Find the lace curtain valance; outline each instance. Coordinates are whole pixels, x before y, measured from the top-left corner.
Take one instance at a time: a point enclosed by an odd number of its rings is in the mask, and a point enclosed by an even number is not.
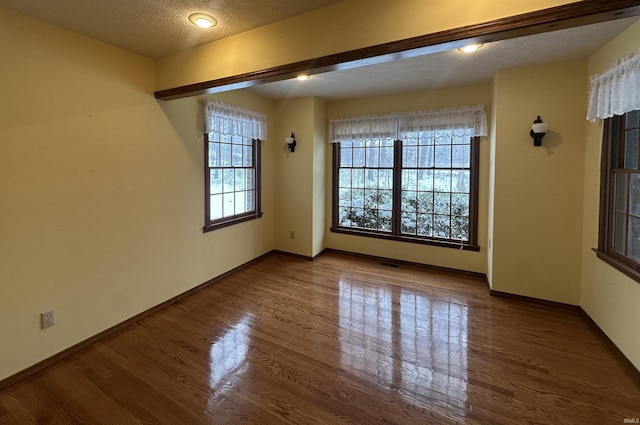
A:
[[[621,115],[627,112],[640,109],[640,51],[635,53],[622,59],[602,74],[597,74],[591,77],[588,112],[587,119],[594,122],[596,118],[604,119],[615,115]]]
[[[214,132],[221,134],[232,135],[250,139],[255,139],[266,140],[267,136],[267,124],[266,115],[261,113],[241,108],[235,106],[212,100],[207,100],[204,105],[205,132],[209,133]]]
[[[335,143],[348,140],[386,138],[402,139],[404,133],[419,131],[453,130],[461,131],[470,137],[487,136],[487,129],[486,116],[483,105],[476,106],[426,111],[421,111],[382,115],[363,116],[331,120],[330,125],[330,142]]]

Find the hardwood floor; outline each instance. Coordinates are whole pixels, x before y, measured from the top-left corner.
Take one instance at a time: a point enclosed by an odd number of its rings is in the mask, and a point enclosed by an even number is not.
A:
[[[328,253],[313,262],[274,254],[76,354],[0,391],[0,424],[400,424],[621,424],[640,418],[640,381],[629,366],[578,311],[489,296],[482,280],[405,266],[395,269],[364,258]]]

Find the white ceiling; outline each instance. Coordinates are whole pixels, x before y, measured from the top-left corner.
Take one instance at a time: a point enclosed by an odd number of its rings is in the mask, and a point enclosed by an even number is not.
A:
[[[152,58],[157,58],[339,2],[339,0],[0,0],[1,6]],[[500,69],[588,57],[634,22],[638,18],[628,18],[593,25],[489,43],[473,55],[465,55],[457,51],[448,51],[346,70],[317,74],[307,81],[288,80],[255,86],[247,90],[275,100],[303,96],[315,96],[328,100],[359,98],[490,82],[496,70]],[[188,22],[188,14],[199,12],[213,15],[219,22],[216,27],[204,30]]]
[[[591,55],[639,18],[636,17],[500,41],[484,45],[481,49],[471,54],[466,54],[456,50],[437,53],[357,68],[314,75],[307,81],[292,79],[255,86],[247,90],[262,96],[276,100],[306,96],[316,96],[328,101],[371,97],[410,92],[465,86],[490,82],[497,70],[501,69],[585,58]]]
[[[336,3],[342,0],[0,0],[0,7],[4,7],[38,19],[91,37],[152,58],[157,58],[176,53],[183,50],[223,38]],[[205,30],[195,26],[187,19],[191,13],[206,13],[217,19],[219,25]]]

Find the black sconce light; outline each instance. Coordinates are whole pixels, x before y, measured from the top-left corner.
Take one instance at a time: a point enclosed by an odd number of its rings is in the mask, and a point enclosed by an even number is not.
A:
[[[290,152],[295,152],[295,147],[297,143],[296,142],[295,137],[293,132],[292,132],[290,137],[285,138],[285,141],[287,145]]]
[[[541,120],[539,115],[534,122],[531,128],[530,135],[534,140],[534,146],[541,146],[542,140],[546,133],[548,129],[548,125]]]

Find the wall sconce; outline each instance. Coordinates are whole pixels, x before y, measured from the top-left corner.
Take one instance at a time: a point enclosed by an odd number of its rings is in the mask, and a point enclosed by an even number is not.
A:
[[[294,133],[292,132],[290,137],[285,138],[285,141],[287,145],[290,152],[295,152],[295,147],[297,143],[296,142]]]
[[[537,118],[534,122],[531,128],[530,135],[534,140],[534,146],[541,146],[542,140],[546,133],[548,129],[548,124],[542,122],[540,116],[537,116]]]

